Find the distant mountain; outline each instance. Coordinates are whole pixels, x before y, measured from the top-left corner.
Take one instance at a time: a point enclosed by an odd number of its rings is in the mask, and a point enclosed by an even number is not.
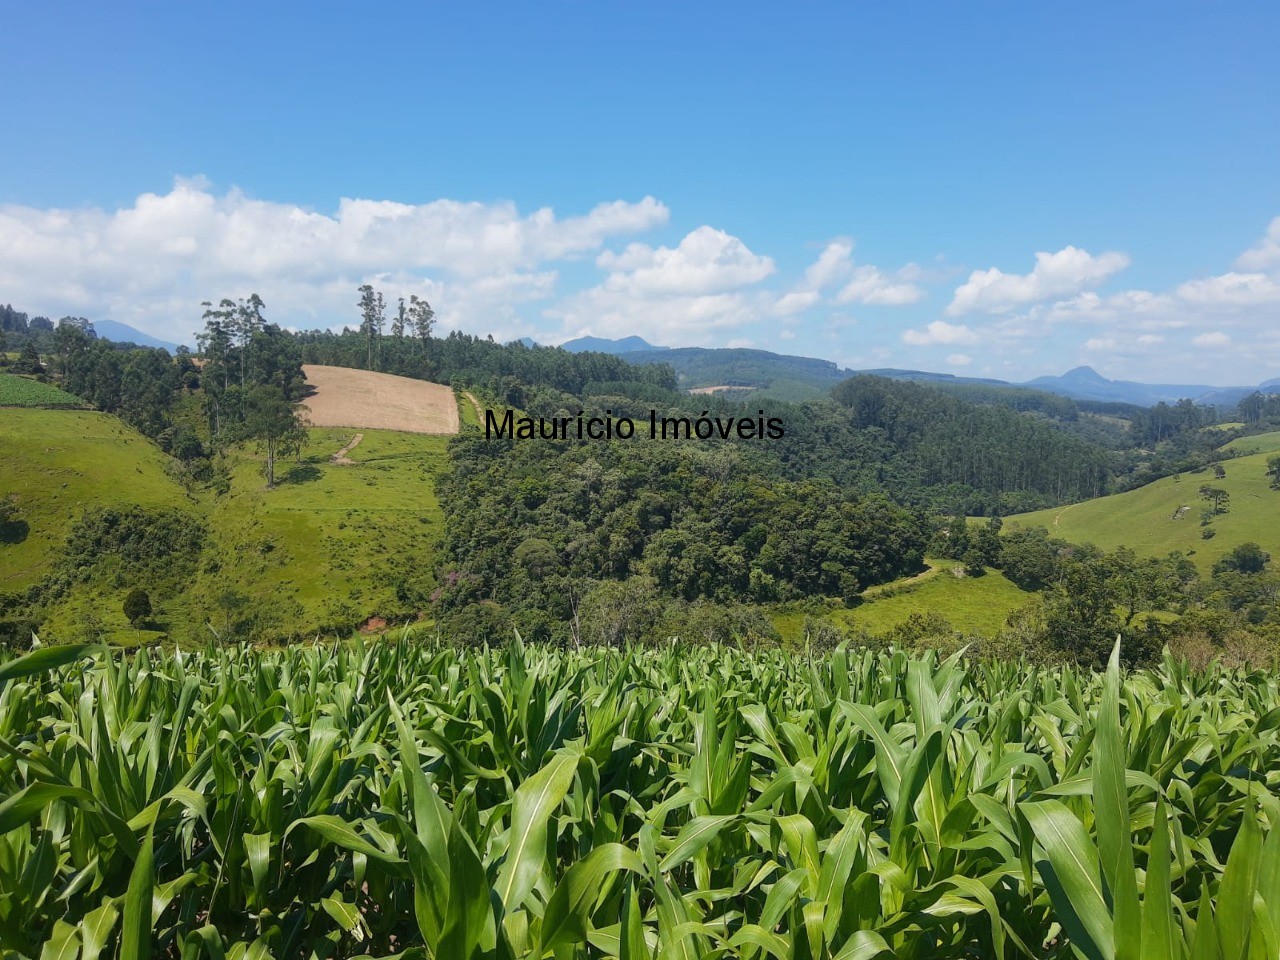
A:
[[[665,362],[675,369],[682,387],[733,386],[754,388],[762,396],[799,400],[824,394],[839,381],[856,374],[880,376],[892,379],[948,385],[976,385],[1039,390],[1076,400],[1126,403],[1150,407],[1162,401],[1170,403],[1186,398],[1205,405],[1231,406],[1255,389],[1251,387],[1222,387],[1200,384],[1153,384],[1107,379],[1088,366],[1077,367],[1060,376],[1043,376],[1024,383],[915,370],[887,368],[857,370],[845,369],[828,360],[776,354],[765,350],[720,348],[676,348],[629,353],[626,358],[632,362]],[[1280,389],[1280,378],[1262,385],[1261,389]]]
[[[540,345],[532,338],[526,336],[510,342],[512,344],[518,343],[531,349]]]
[[[1020,385],[1055,393],[1074,399],[1131,403],[1143,406],[1152,406],[1160,402],[1172,403],[1185,398],[1204,404],[1227,405],[1233,404],[1252,391],[1253,387],[1221,387],[1199,384],[1147,384],[1133,381],[1109,380],[1086,365],[1072,369],[1060,376],[1042,376]]]
[[[915,370],[887,368],[859,370],[846,369],[823,359],[778,354],[765,350],[738,348],[670,348],[653,346],[637,335],[615,340],[587,336],[561,344],[571,352],[594,351],[625,355],[633,363],[662,362],[673,366],[683,389],[718,386],[753,388],[759,396],[797,401],[822,395],[843,379],[859,374],[943,385],[976,385],[1039,390],[1076,400],[1133,404],[1146,407],[1189,399],[1201,404],[1228,407],[1255,390],[1280,391],[1280,377],[1255,387],[1247,386],[1217,386],[1202,384],[1150,384],[1133,381],[1108,379],[1089,366],[1076,367],[1059,376],[1042,376],[1023,383]]]
[[[627,354],[643,351],[665,351],[670,348],[650,344],[639,336],[630,336],[615,340],[590,336],[585,336],[561,344],[562,349],[571,352],[584,352],[591,351],[616,355]]]
[[[176,351],[178,344],[158,339],[121,322],[110,320],[99,320],[92,323],[94,331],[99,338],[121,343],[131,343],[145,347],[162,348],[172,353]]]
[[[977,384],[991,386],[1015,386],[1009,382],[995,379],[967,377],[950,374],[889,368],[860,370],[855,372],[859,374],[885,377],[890,379],[931,383],[962,384]]]

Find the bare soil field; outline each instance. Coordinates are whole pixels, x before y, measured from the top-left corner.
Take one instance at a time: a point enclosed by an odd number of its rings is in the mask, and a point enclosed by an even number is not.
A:
[[[456,434],[459,429],[457,402],[450,386],[369,371],[318,365],[303,365],[303,372],[315,393],[303,401],[308,419],[313,426],[385,429],[428,434]]]

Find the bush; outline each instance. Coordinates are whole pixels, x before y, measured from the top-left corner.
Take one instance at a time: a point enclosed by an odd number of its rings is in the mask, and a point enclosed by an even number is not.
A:
[[[459,646],[502,646],[514,638],[513,625],[507,611],[500,605],[491,601],[483,601],[449,612],[439,620],[439,628],[446,641]]]
[[[137,629],[152,613],[152,606],[147,592],[140,588],[133,588],[127,595],[123,604],[123,613],[132,625]]]

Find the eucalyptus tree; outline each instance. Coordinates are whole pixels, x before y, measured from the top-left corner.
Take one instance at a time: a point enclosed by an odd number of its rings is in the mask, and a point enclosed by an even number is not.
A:
[[[358,305],[362,314],[361,331],[366,338],[367,354],[367,369],[376,370],[380,359],[380,340],[385,320],[385,303],[382,293],[376,290],[369,284],[364,284],[357,289],[361,295]]]

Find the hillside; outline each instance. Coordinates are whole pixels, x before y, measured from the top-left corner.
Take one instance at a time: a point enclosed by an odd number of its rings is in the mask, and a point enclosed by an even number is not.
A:
[[[591,336],[584,336],[566,342],[560,345],[561,349],[571,352],[582,352],[591,351],[619,355],[642,351],[666,351],[668,347],[652,344],[638,336],[630,336],[619,339],[602,338]]]
[[[220,629],[226,626],[229,605],[219,600],[229,591],[246,598],[245,609],[257,612],[255,625],[274,635],[310,634],[424,606],[441,516],[434,492],[434,481],[446,462],[447,437],[364,429],[354,448],[352,431],[313,428],[301,462],[282,469],[282,482],[272,490],[262,484],[259,458],[248,449],[237,452],[230,493],[207,504],[212,538],[206,554],[218,560],[201,568],[194,597],[177,605],[187,623],[212,622]],[[343,463],[334,459],[344,448]]]
[[[1225,477],[1216,480],[1211,469],[1164,478],[1137,489],[1062,507],[1008,517],[1005,530],[1043,526],[1054,536],[1075,543],[1091,542],[1108,550],[1125,545],[1144,555],[1161,556],[1176,550],[1188,555],[1202,572],[1208,571],[1217,559],[1243,542],[1253,541],[1280,558],[1280,491],[1271,489],[1266,470],[1267,452],[1224,461]],[[1199,488],[1206,484],[1226,491],[1230,496],[1229,511],[1214,518],[1208,528],[1215,532],[1211,539],[1203,539],[1200,513],[1209,504],[1198,495]],[[1232,442],[1247,447],[1275,444],[1271,449],[1280,449],[1280,434],[1265,434]]]
[[[25,527],[19,542],[0,543],[0,592],[22,591],[48,573],[75,520],[89,507],[135,504],[150,507],[190,508],[182,487],[168,476],[165,467],[168,458],[152,443],[110,415],[84,410],[0,409],[0,450],[0,494],[13,497]]]
[[[1248,436],[1239,437],[1222,446],[1222,450],[1242,454],[1256,454],[1273,453],[1280,450],[1280,431],[1275,431]]]
[[[138,585],[109,571],[73,585],[54,604],[41,632],[52,639],[71,640],[94,634],[128,643],[162,635],[194,643],[209,639],[208,624],[221,634],[251,629],[260,638],[311,635],[333,628],[345,630],[372,617],[399,615],[426,607],[441,516],[433,487],[447,460],[448,436],[374,429],[310,428],[306,447],[298,461],[277,464],[278,486],[268,490],[262,479],[260,454],[248,445],[229,450],[230,491],[220,496],[201,488],[191,495],[166,471],[170,461],[157,446],[109,414],[71,410],[0,409],[0,495],[12,495],[23,525],[0,548],[0,593],[20,593],[53,572],[75,523],[89,507],[136,506],[180,510],[208,528],[206,545],[189,583],[173,595],[157,598],[153,631],[130,630],[121,610],[124,593]],[[433,408],[436,423],[458,422],[458,404],[448,387],[420,384],[446,393],[449,409]]]

